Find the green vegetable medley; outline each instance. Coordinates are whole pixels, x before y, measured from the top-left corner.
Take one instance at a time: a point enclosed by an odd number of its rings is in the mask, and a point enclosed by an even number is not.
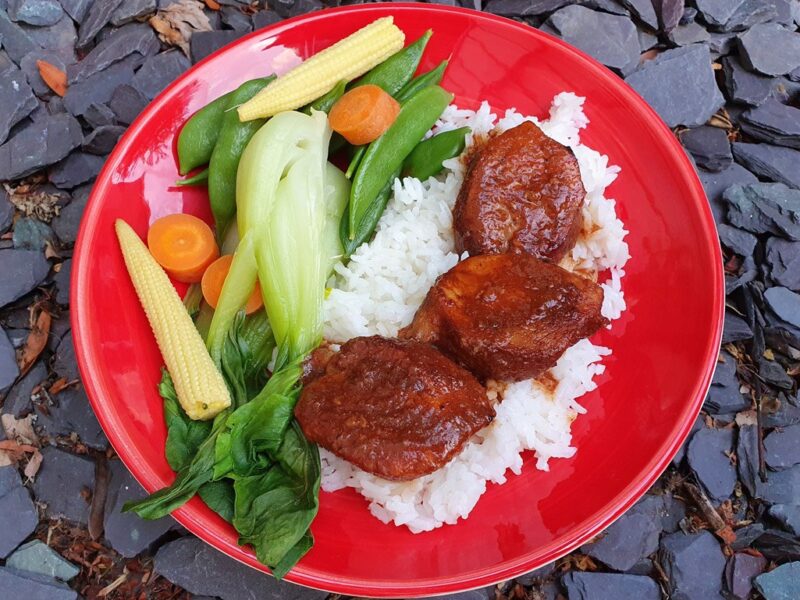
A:
[[[161,518],[198,494],[207,505],[235,527],[241,544],[251,544],[259,560],[270,567],[276,577],[283,577],[314,544],[309,527],[317,514],[321,471],[318,449],[305,438],[292,413],[301,389],[302,362],[322,340],[325,288],[336,261],[345,260],[362,244],[369,241],[389,199],[394,179],[403,174],[424,179],[441,172],[443,161],[462,153],[468,128],[446,132],[422,141],[454,96],[439,86],[448,61],[414,78],[430,35],[430,31],[352,83],[343,80],[326,94],[300,110],[281,112],[270,118],[240,122],[235,108],[253,97],[275,77],[250,80],[202,108],[184,126],[177,141],[180,174],[208,166],[178,185],[207,185],[219,243],[234,256],[215,310],[204,303],[197,287],[192,288],[184,301],[230,391],[233,404],[210,421],[192,421],[181,408],[170,376],[165,369],[159,386],[168,432],[165,455],[176,476],[172,485],[125,507],[147,519]],[[353,147],[331,131],[326,114],[347,90],[366,84],[377,85],[399,102],[400,112],[387,130],[370,144]],[[247,317],[242,309],[255,285],[260,285],[265,308]],[[328,161],[350,156],[347,175]]]

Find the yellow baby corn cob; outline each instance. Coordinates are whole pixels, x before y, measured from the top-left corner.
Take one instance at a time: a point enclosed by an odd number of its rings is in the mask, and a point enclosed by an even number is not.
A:
[[[152,329],[168,370],[173,380],[179,402],[189,417],[196,420],[209,419],[232,404],[229,391],[223,378],[213,362],[203,341],[177,293],[163,270],[154,259],[145,245],[127,223],[120,219],[114,224],[127,269]]]
[[[349,81],[367,72],[403,47],[405,37],[403,32],[393,24],[393,16],[380,18],[308,59],[298,66],[274,81],[237,109],[241,121],[270,117],[279,112],[300,108],[328,92],[342,79]]]

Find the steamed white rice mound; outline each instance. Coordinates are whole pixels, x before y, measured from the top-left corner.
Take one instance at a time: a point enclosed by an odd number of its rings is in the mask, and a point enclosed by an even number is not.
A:
[[[549,373],[548,387],[529,379],[506,386],[490,385],[490,396],[498,401],[495,421],[472,437],[458,456],[436,472],[409,482],[392,482],[367,473],[321,448],[323,490],[330,492],[351,486],[370,501],[369,509],[380,521],[406,526],[414,533],[431,530],[467,517],[490,482],[505,483],[507,470],[519,475],[524,450],[534,450],[537,468],[547,472],[550,458],[571,458],[577,450],[571,445],[571,422],[585,410],[576,399],[595,388],[594,376],[605,371],[601,361],[611,351],[582,340],[566,351]],[[466,257],[455,253],[451,212],[463,179],[464,167],[459,159],[451,159],[442,175],[424,182],[411,178],[394,181],[394,193],[378,226],[374,240],[358,248],[347,265],[337,265],[332,290],[325,304],[325,339],[336,344],[361,335],[395,336],[399,329],[409,324],[435,279]],[[621,283],[629,256],[623,223],[616,216],[614,200],[605,198],[604,192],[617,176],[620,168],[608,165],[608,158],[579,143],[579,131],[589,123],[582,109],[584,99],[568,92],[555,96],[548,119],[542,121],[508,110],[500,120],[484,102],[476,112],[449,106],[434,129],[434,133],[469,125],[472,129],[467,145],[494,129],[502,132],[527,120],[534,122],[550,137],[572,148],[578,160],[586,193],[583,234],[561,265],[591,277],[605,278],[602,315],[616,320],[626,308]]]

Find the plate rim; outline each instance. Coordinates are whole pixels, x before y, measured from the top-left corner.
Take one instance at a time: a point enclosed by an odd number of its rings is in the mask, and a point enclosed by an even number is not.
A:
[[[71,328],[76,358],[84,388],[99,421],[117,455],[138,482],[151,493],[154,488],[147,473],[148,465],[124,456],[113,442],[120,435],[111,418],[103,412],[105,391],[97,383],[101,366],[94,349],[88,344],[84,321],[89,322],[87,299],[80,291],[90,275],[84,255],[90,253],[84,242],[96,228],[95,214],[99,211],[99,189],[113,184],[110,180],[112,165],[125,154],[145,123],[167,103],[175,89],[198,68],[240,45],[245,45],[266,32],[280,33],[288,29],[326,20],[330,15],[346,12],[427,12],[443,16],[467,13],[471,18],[519,30],[527,35],[542,38],[549,44],[580,59],[605,83],[617,89],[627,103],[648,115],[673,156],[677,155],[680,174],[689,181],[695,198],[707,200],[699,205],[701,224],[710,239],[717,239],[717,230],[705,192],[697,174],[675,136],[654,110],[622,79],[587,54],[557,38],[525,24],[493,14],[461,7],[402,2],[390,4],[380,3],[326,9],[283,20],[243,36],[217,50],[188,69],[149,103],[129,126],[107,159],[93,186],[85,207],[74,247],[70,297]],[[491,567],[476,569],[456,576],[410,580],[371,580],[304,568],[301,563],[283,579],[292,583],[331,592],[370,597],[415,597],[446,594],[480,588],[501,582],[555,560],[578,547],[612,524],[642,497],[667,467],[689,434],[711,383],[721,342],[725,304],[721,249],[712,243],[714,285],[712,303],[718,306],[712,334],[704,349],[703,374],[695,384],[682,427],[663,453],[655,455],[641,472],[642,476],[628,484],[601,510],[584,522],[578,535],[551,546],[546,553],[534,560],[533,551]],[[264,572],[270,572],[251,555],[206,530],[193,507],[189,505],[174,511],[172,516],[198,538],[233,559]]]

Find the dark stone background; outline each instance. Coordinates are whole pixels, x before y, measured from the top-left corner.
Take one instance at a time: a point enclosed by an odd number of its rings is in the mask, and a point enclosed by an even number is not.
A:
[[[580,47],[617,72],[655,107],[692,155],[716,216],[724,254],[728,299],[723,350],[711,390],[690,439],[650,493],[600,537],[554,564],[493,588],[458,594],[453,598],[614,599],[800,598],[800,297],[800,0],[490,0],[464,4],[527,22]],[[284,18],[327,7],[318,0],[218,1],[172,0],[0,0],[0,182],[0,329],[1,460],[0,501],[0,598],[155,598],[218,597],[227,600],[271,598],[323,598],[326,594],[274,581],[227,558],[194,538],[169,518],[149,523],[119,511],[122,503],[143,493],[115,456],[90,409],[78,378],[70,330],[68,298],[72,246],[93,179],[124,129],[159,91],[196,61],[243,34]],[[36,61],[49,62],[57,71],[45,84]]]

